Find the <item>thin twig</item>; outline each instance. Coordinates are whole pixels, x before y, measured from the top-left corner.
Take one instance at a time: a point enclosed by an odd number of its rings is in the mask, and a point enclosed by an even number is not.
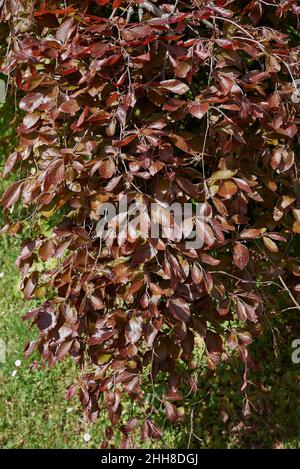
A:
[[[278,276],[278,277],[282,285],[297,309],[300,311],[300,306],[296,299],[287,285],[283,279],[281,275]],[[267,258],[275,268],[277,267],[265,250],[261,248],[259,244],[257,242],[256,244],[261,252],[263,253],[263,255],[267,257]]]
[[[194,409],[191,410],[190,419],[190,429],[188,443],[188,447],[186,448],[190,449],[191,441],[193,433],[193,421],[194,413]]]
[[[179,2],[179,0],[176,0],[175,4],[174,5],[172,10],[172,14],[175,13],[177,7]]]

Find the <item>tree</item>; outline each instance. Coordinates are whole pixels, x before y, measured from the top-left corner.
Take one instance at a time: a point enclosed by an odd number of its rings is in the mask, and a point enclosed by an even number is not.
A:
[[[70,354],[79,364],[80,374],[66,396],[80,395],[86,418],[94,421],[102,408],[106,409],[112,426],[107,431],[107,446],[117,424],[122,431],[122,447],[132,446],[131,433],[139,427],[142,440],[162,436],[154,417],[162,405],[170,423],[183,420],[182,406],[190,406],[197,387],[199,350],[206,354],[208,367],[215,373],[219,364],[237,353],[244,366],[242,390],[246,392],[249,370],[256,368],[247,348],[271,317],[270,313],[280,309],[282,296],[288,307],[300,309],[298,295],[299,262],[294,242],[300,227],[298,162],[295,156],[299,146],[297,77],[299,73],[299,47],[292,47],[285,32],[286,23],[298,26],[300,10],[295,1],[244,2],[222,0],[211,2],[106,0],[62,2],[58,1],[17,2],[5,0],[1,14],[4,27],[9,26],[8,49],[1,70],[7,75],[11,93],[15,87],[20,97],[19,144],[7,160],[4,175],[18,168],[22,176],[5,191],[2,201],[6,222],[4,232],[19,233],[26,222],[15,209],[21,205],[30,211],[32,236],[24,241],[17,263],[21,270],[24,299],[47,297],[45,302],[24,316],[38,326],[39,338],[26,346],[26,356],[38,347],[44,362],[51,366]],[[201,217],[193,213],[180,228],[185,236],[194,229],[203,242],[201,246],[187,248],[183,239],[168,231],[166,204],[176,203],[183,208],[187,203],[202,210]],[[129,209],[107,219],[109,230],[103,235],[100,215],[104,206],[117,207],[126,196]],[[124,423],[122,401],[126,395],[134,401],[133,417]],[[140,212],[139,224],[127,224],[123,231],[122,219],[130,220],[132,205]],[[161,231],[155,238],[140,228],[154,221]],[[111,236],[117,226],[119,235]]]

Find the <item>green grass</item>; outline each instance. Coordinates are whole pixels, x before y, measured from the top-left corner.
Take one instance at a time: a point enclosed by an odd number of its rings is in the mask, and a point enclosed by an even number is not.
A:
[[[101,443],[101,430],[99,426],[100,422],[92,428],[83,423],[80,405],[76,399],[70,402],[66,401],[64,395],[65,386],[71,383],[75,373],[75,367],[71,360],[59,365],[52,369],[39,369],[34,371],[30,371],[30,364],[38,355],[24,360],[23,353],[24,344],[31,338],[35,337],[35,330],[30,331],[27,323],[21,321],[22,316],[28,308],[24,306],[21,294],[19,290],[19,279],[17,270],[14,266],[14,260],[18,251],[18,246],[14,245],[14,239],[2,236],[0,242],[1,259],[0,264],[0,339],[6,343],[6,362],[0,365],[0,448],[41,448],[45,447],[60,448],[95,447]],[[96,435],[89,444],[84,443],[83,438],[85,431],[89,431],[92,436]],[[15,367],[16,360],[21,360],[21,367]],[[18,374],[12,376],[14,369]]]

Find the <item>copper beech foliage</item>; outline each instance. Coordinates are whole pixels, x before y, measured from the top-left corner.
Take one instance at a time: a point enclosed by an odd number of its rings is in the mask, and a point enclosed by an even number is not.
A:
[[[287,307],[299,308],[298,297],[299,260],[286,249],[300,231],[299,182],[296,154],[299,149],[299,98],[295,89],[299,75],[299,47],[291,47],[286,30],[287,22],[298,28],[300,8],[293,0],[243,1],[161,0],[29,1],[3,0],[0,19],[8,32],[7,54],[1,66],[12,88],[17,88],[20,99],[19,145],[6,161],[3,177],[17,169],[22,176],[3,193],[2,202],[6,223],[3,230],[11,234],[20,232],[24,224],[40,220],[55,220],[56,225],[47,237],[42,232],[24,242],[17,263],[21,271],[24,296],[26,301],[46,295],[47,301],[25,315],[39,329],[39,338],[26,346],[26,356],[37,347],[44,363],[51,366],[68,355],[75,359],[81,369],[77,381],[67,389],[68,398],[78,394],[84,407],[85,418],[94,421],[102,410],[106,408],[111,425],[107,429],[107,446],[117,427],[122,430],[122,447],[132,446],[132,432],[140,431],[142,440],[161,437],[162,432],[157,423],[157,413],[163,409],[170,423],[184,420],[182,406],[189,406],[198,390],[199,356],[202,349],[212,376],[219,365],[233,355],[239,356],[244,368],[242,391],[247,391],[249,373],[258,366],[250,356],[248,346],[270,320],[270,313],[279,311],[278,300],[284,297]],[[167,239],[143,239],[137,230],[119,237],[109,247],[96,237],[97,210],[105,202],[116,203],[125,194],[147,213],[151,202],[206,203],[204,245],[201,249],[186,249],[185,244]],[[32,208],[30,221],[15,218],[14,206]],[[131,419],[124,418],[123,398],[133,400]]]

